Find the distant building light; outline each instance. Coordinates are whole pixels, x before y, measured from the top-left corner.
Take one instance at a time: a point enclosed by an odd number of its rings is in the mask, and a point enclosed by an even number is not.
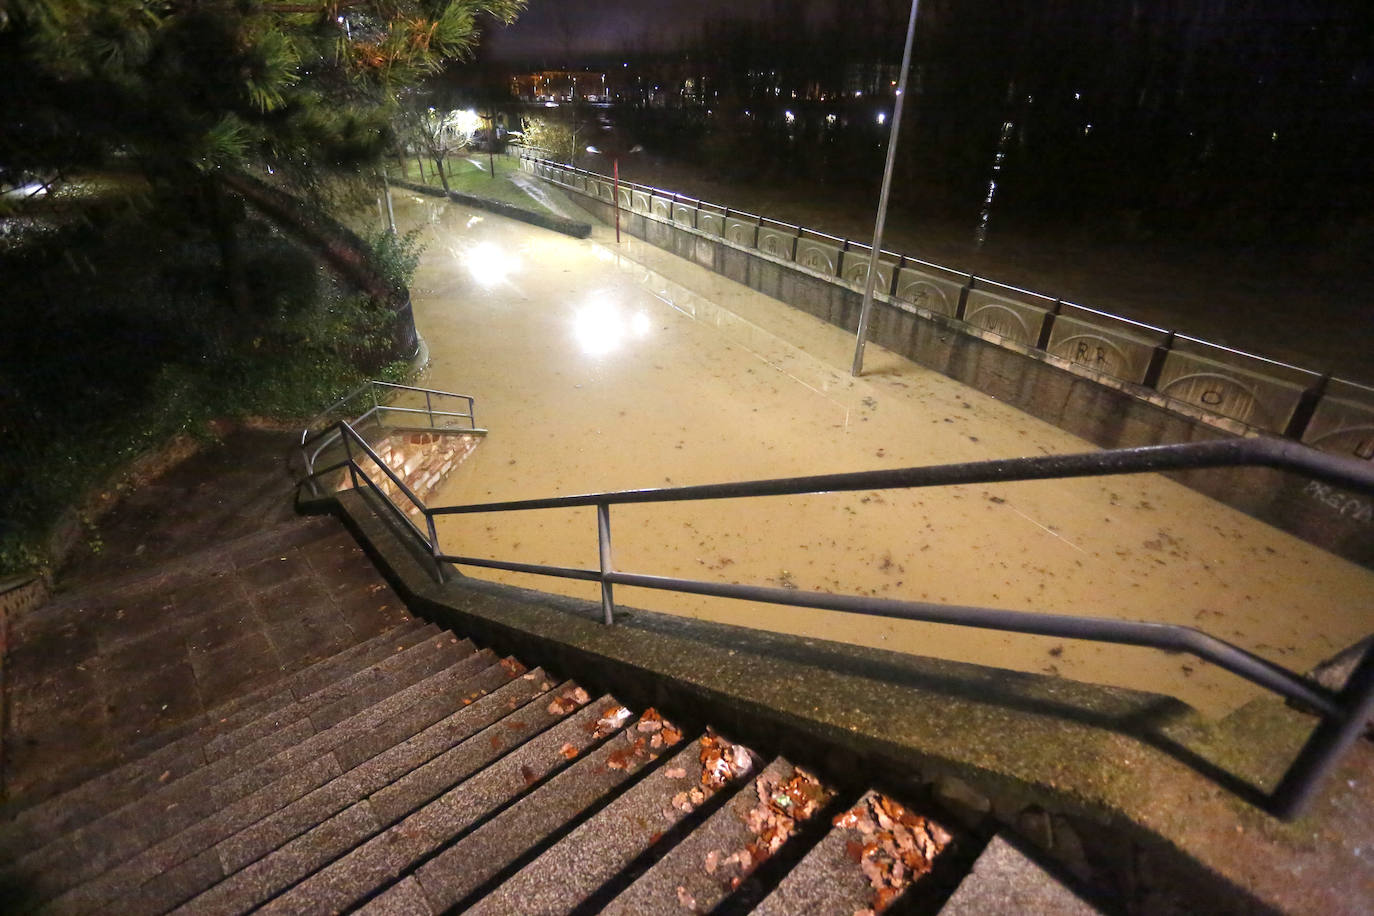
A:
[[[879,112],[877,115],[877,124],[881,125],[885,124],[886,120],[886,112]]]
[[[836,115],[832,113],[826,115],[826,120],[827,124],[832,125],[836,122]]]
[[[1076,100],[1080,100],[1081,98],[1081,93],[1076,91],[1075,93],[1074,91],[1074,99]]]
[[[785,121],[790,124],[795,122],[795,116],[793,112],[787,109],[784,113]]]
[[[1090,123],[1085,124],[1083,131],[1085,136],[1091,132],[1093,125]]]

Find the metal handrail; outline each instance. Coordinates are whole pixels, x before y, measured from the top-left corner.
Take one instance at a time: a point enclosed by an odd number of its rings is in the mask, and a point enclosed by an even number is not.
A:
[[[330,407],[312,417],[301,431],[300,453],[307,478],[316,477],[314,462],[323,451],[340,440],[341,432],[332,423],[312,432],[319,421],[346,410],[348,405],[364,394],[371,394],[372,406],[348,421],[351,429],[388,412],[426,417],[429,423],[418,428],[436,431],[452,429],[436,425],[436,418],[449,418],[468,421],[463,431],[482,432],[475,424],[475,400],[474,396],[433,389],[374,380],[369,380],[341,398]],[[425,395],[425,407],[403,407],[385,403],[379,395],[378,391],[399,391],[419,393]],[[466,401],[466,412],[437,409],[433,403],[435,397],[452,398]]]
[[[1317,451],[1294,442],[1262,437],[896,469],[677,487],[618,491],[429,508],[410,491],[345,421],[336,428],[346,443],[357,443],[425,515],[428,537],[391,500],[386,500],[431,554],[440,581],[447,563],[600,583],[604,623],[614,624],[614,584],[893,618],[1188,652],[1316,712],[1322,721],[1266,802],[1271,812],[1288,819],[1301,812],[1325,775],[1374,714],[1374,651],[1366,656],[1339,692],[1190,626],[844,595],[646,575],[615,570],[611,560],[610,507],[621,505],[1102,476],[1235,466],[1258,466],[1296,472],[1359,492],[1374,494],[1374,465]],[[435,519],[441,516],[595,506],[600,566],[595,569],[534,564],[446,554],[440,547]],[[356,485],[359,474],[379,496],[383,492],[354,460],[351,447],[347,463]]]

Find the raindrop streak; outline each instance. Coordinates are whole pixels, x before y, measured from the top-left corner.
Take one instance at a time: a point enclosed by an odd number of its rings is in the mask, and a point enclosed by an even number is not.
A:
[[[992,173],[979,217],[975,234],[976,249],[981,250],[986,240],[991,211],[1002,167],[1005,161],[1009,142],[1014,132],[1014,121],[1004,121],[992,165]]]

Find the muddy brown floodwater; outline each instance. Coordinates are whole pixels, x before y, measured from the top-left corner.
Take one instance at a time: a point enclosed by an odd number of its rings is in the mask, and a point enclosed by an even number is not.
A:
[[[620,246],[603,226],[583,242],[452,204],[398,193],[397,219],[427,227],[427,245],[412,291],[417,324],[433,358],[424,385],[476,395],[478,419],[491,433],[434,497],[437,505],[908,466],[1090,450],[1090,444],[870,343],[863,378],[849,377],[853,340],[847,333],[628,236]],[[1176,623],[1200,628],[1295,670],[1306,670],[1367,634],[1374,575],[1157,475],[621,507],[612,512],[616,567],[627,571],[822,591]],[[1263,691],[1188,655],[618,587],[620,604],[808,636],[1170,694],[1213,716],[1225,714]],[[444,552],[583,567],[598,565],[594,509],[454,516],[439,524]],[[596,600],[599,590],[590,583],[469,569],[466,574]]]

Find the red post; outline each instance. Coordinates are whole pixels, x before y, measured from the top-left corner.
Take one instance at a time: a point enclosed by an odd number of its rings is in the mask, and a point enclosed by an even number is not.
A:
[[[616,240],[618,245],[620,242],[620,226],[619,193],[618,156],[613,161],[614,197]]]

